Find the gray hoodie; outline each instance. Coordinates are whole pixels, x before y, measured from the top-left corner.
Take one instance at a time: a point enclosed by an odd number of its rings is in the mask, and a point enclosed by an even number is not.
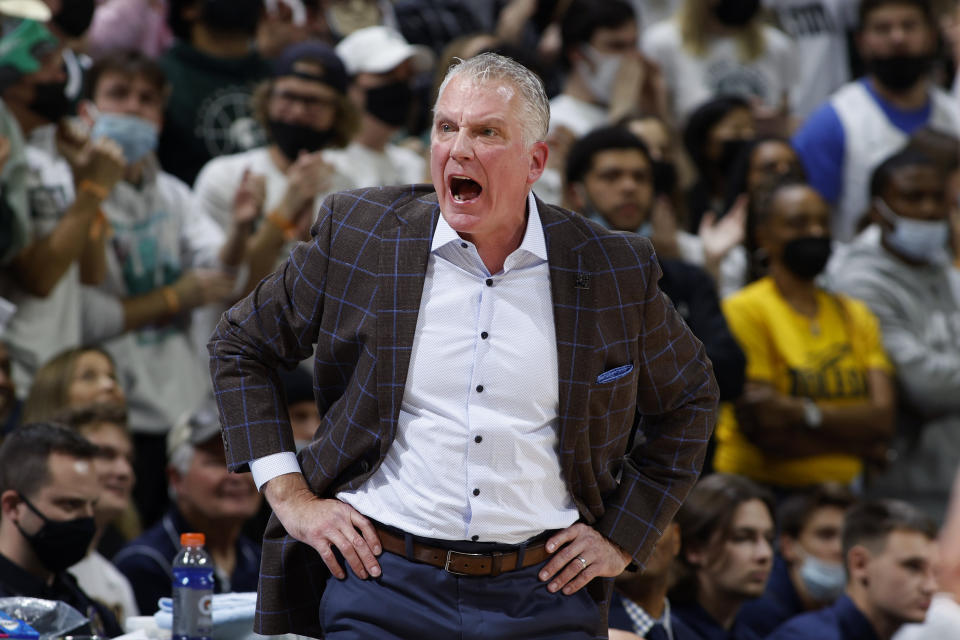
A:
[[[879,228],[870,227],[836,255],[829,267],[829,281],[832,288],[864,301],[878,318],[886,350],[895,367],[899,391],[898,432],[893,445],[898,457],[875,483],[871,493],[911,500],[935,515],[942,517],[953,478],[960,463],[960,305],[956,284],[958,280],[952,266],[944,262],[918,266],[908,265],[881,246]]]

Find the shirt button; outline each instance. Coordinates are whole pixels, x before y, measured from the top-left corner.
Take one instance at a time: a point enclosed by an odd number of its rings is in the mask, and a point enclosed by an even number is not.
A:
[[[493,285],[493,280],[492,278],[488,278],[485,282],[488,287],[492,287]]]
[[[482,436],[478,435],[474,438],[475,443],[481,443],[483,439]]]
[[[462,248],[466,249],[468,247],[467,243],[462,242],[461,245]]]
[[[484,388],[483,385],[479,385],[476,387],[476,391],[479,392],[483,392]]]
[[[486,340],[488,337],[488,332],[484,331],[480,333],[480,335],[483,340]]]
[[[475,488],[472,493],[473,493],[474,496],[478,496],[480,492],[481,491],[477,488]]]
[[[471,540],[474,541],[478,541],[479,537],[478,535],[473,535],[472,537],[471,535]]]

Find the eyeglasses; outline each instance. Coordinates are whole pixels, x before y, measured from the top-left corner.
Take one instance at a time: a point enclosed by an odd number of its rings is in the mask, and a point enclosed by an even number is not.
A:
[[[312,111],[318,111],[326,109],[335,109],[337,104],[336,100],[332,98],[305,94],[291,91],[274,91],[271,95],[281,106],[288,107],[299,103],[305,110]]]

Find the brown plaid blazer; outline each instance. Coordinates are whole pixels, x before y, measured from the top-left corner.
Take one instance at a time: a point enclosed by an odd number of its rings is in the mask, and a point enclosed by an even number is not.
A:
[[[341,192],[328,198],[319,213],[311,241],[297,246],[283,266],[222,317],[209,345],[211,370],[220,411],[228,465],[234,471],[245,470],[252,459],[295,448],[276,371],[279,366],[292,367],[315,353],[315,394],[322,421],[313,442],[298,455],[310,488],[323,497],[361,484],[375,471],[392,442],[405,383],[430,247],[440,208],[431,185],[417,185]],[[718,391],[705,350],[656,286],[661,273],[648,240],[635,235],[610,232],[580,216],[537,201],[547,244],[559,364],[559,454],[563,475],[583,520],[628,551],[641,565],[698,476],[715,419]],[[289,536],[273,517],[264,537],[255,631],[263,634],[296,633],[320,637],[319,602],[329,573],[313,549]],[[613,579],[595,580],[588,587],[602,607],[608,599]]]

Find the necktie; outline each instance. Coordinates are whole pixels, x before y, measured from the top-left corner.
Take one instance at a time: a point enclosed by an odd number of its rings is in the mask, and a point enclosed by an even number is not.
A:
[[[657,623],[648,630],[645,636],[645,640],[669,640],[669,638],[665,628],[659,623]]]

